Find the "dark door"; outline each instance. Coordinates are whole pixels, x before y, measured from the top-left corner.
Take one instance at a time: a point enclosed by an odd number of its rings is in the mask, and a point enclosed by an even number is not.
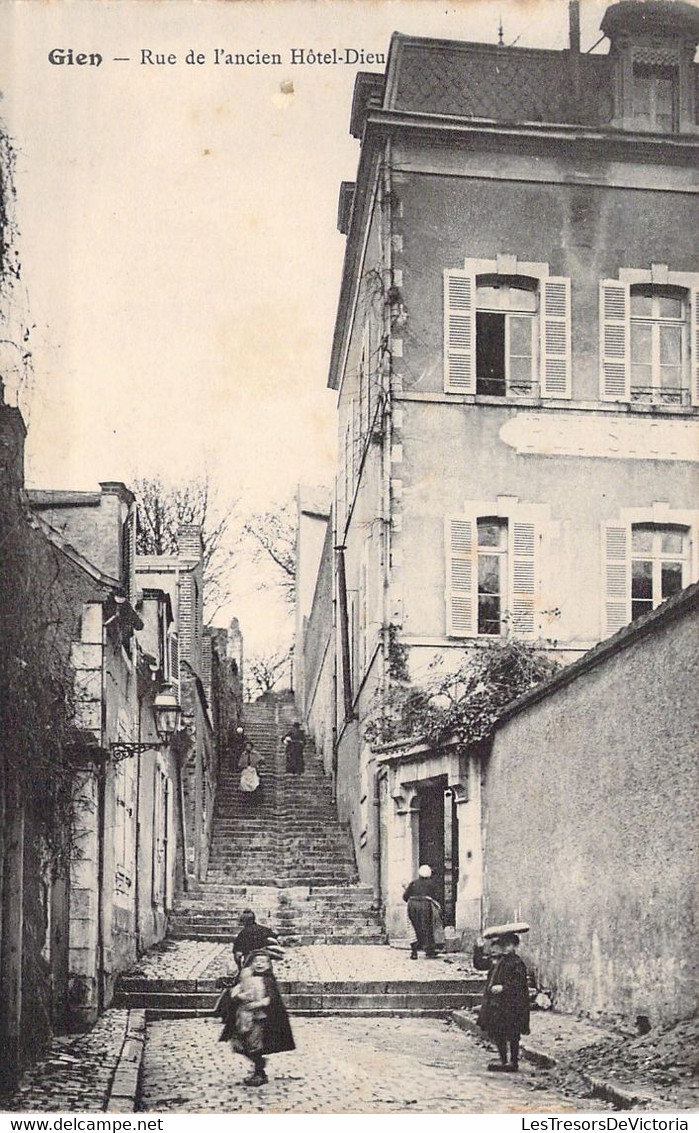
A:
[[[420,804],[419,809],[419,865],[426,864],[430,866],[440,894],[444,894],[445,866],[445,826],[444,817],[445,797],[445,783],[440,779],[425,785],[419,789]]]

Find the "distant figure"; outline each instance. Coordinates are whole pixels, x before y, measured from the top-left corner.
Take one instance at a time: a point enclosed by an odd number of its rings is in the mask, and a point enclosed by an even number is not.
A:
[[[297,720],[292,725],[288,734],[284,737],[283,742],[286,752],[286,772],[293,774],[299,774],[303,773],[305,768],[304,761],[304,750],[306,742],[304,731]]]
[[[516,953],[520,937],[514,932],[505,932],[495,935],[492,928],[489,932],[490,939],[476,941],[474,949],[474,966],[481,970],[490,969],[477,1022],[481,1028],[495,1044],[498,1050],[500,1062],[488,1064],[487,1069],[492,1072],[518,1072],[520,1036],[529,1033],[530,1011],[526,965]],[[510,1059],[508,1064],[508,1046]]]
[[[272,929],[257,923],[255,914],[251,908],[243,909],[240,919],[242,927],[233,943],[233,952],[238,970],[242,968],[248,958],[252,953],[261,949],[267,949],[275,959],[281,959],[284,953],[275,933]]]
[[[427,958],[436,957],[435,932],[442,929],[441,905],[438,899],[439,894],[436,882],[432,878],[432,871],[429,865],[423,864],[419,868],[417,877],[404,887],[403,898],[407,903],[408,917],[414,930],[416,939],[411,943],[411,959],[418,960],[418,950],[424,950]]]
[[[261,753],[256,752],[251,741],[245,741],[243,751],[238,762],[238,768],[241,772],[239,783],[241,791],[250,795],[258,790],[260,782],[258,769],[265,758]]]
[[[229,1040],[233,1053],[243,1053],[253,1064],[253,1073],[243,1080],[247,1086],[261,1086],[268,1081],[265,1069],[265,1055],[294,1049],[295,1045],[287,1012],[281,997],[268,952],[261,949],[250,954],[244,964],[236,984],[224,992],[216,1011],[224,1017],[224,1028],[219,1041]]]
[[[237,768],[241,757],[243,753],[246,741],[245,729],[242,721],[239,721],[235,727],[231,730],[229,743],[231,767],[234,772]]]

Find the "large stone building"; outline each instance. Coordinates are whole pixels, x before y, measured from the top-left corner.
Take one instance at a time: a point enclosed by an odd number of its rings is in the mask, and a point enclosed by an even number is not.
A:
[[[376,756],[364,738],[365,723],[401,668],[418,685],[440,664],[448,669],[470,650],[512,634],[546,642],[566,664],[697,578],[696,435],[699,271],[691,234],[696,230],[697,123],[693,96],[699,12],[692,4],[627,1],[610,6],[601,23],[609,51],[581,54],[577,5],[571,4],[570,49],[559,51],[393,36],[386,73],[357,76],[350,131],[362,143],[356,182],[342,184],[338,221],[348,238],[328,384],[338,391],[340,453],[334,514],[306,630],[305,715],[336,781],[339,810],[352,827],[362,881],[375,885],[393,935],[406,932],[401,885],[426,858],[444,886],[445,908],[458,931],[480,928],[482,911],[480,767],[449,748]]]

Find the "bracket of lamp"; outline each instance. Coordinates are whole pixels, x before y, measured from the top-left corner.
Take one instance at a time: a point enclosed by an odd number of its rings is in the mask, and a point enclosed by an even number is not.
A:
[[[146,742],[135,742],[118,740],[110,742],[109,749],[114,762],[119,763],[128,758],[145,753],[150,750],[166,747],[176,734],[181,714],[181,707],[172,686],[166,684],[154,699],[153,706],[155,724],[159,739]]]

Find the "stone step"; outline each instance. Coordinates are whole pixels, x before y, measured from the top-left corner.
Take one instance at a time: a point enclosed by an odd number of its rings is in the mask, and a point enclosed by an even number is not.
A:
[[[373,932],[354,932],[344,935],[319,932],[294,935],[284,934],[284,946],[308,946],[317,944],[350,945],[386,944],[386,934],[377,929]],[[175,940],[204,940],[221,943],[231,943],[240,931],[240,924],[235,924],[230,928],[222,928],[221,930],[189,927],[181,929],[175,925],[168,932],[168,938]]]
[[[368,1016],[402,1014],[430,1015],[439,1016],[460,1008],[477,1006],[481,999],[485,980],[479,977],[456,980],[435,980],[313,981],[295,980],[279,982],[280,991],[291,1014],[340,1015],[364,1014]],[[221,986],[215,980],[153,980],[126,976],[119,979],[114,1002],[115,1007],[145,1009],[154,1017],[183,1017],[187,1015],[211,1015]]]

